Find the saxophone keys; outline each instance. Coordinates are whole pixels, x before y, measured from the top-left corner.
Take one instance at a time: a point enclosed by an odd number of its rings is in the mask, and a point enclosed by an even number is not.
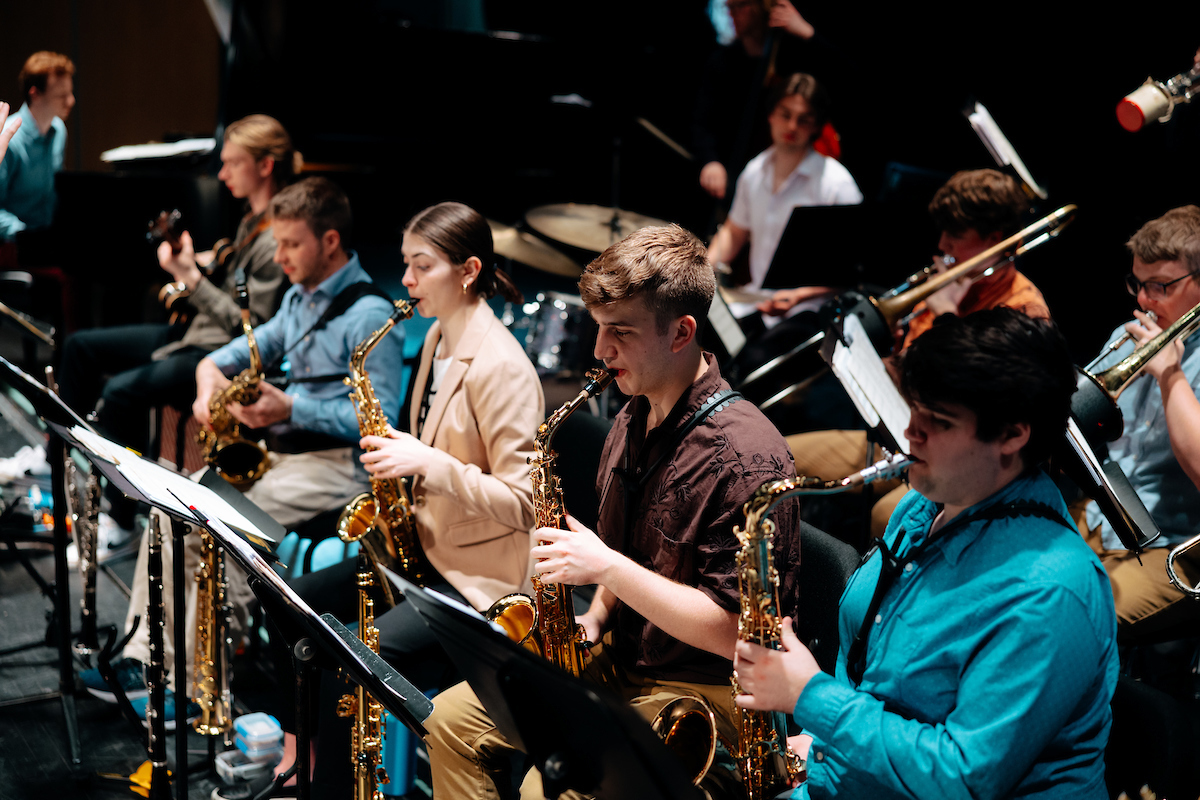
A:
[[[377,783],[382,784],[390,784],[390,778],[387,771],[384,767],[381,766],[376,769],[375,775]]]
[[[354,717],[357,713],[358,704],[356,695],[352,693],[342,695],[337,704],[336,712],[339,717]]]

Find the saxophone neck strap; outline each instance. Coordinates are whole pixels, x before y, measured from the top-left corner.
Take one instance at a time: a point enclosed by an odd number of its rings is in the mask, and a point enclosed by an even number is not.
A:
[[[927,549],[932,542],[945,540],[948,535],[962,531],[967,525],[980,520],[994,520],[1027,516],[1042,518],[1062,525],[1072,532],[1077,532],[1076,527],[1067,522],[1058,511],[1044,503],[1022,500],[1005,503],[998,503],[955,518],[934,536],[929,537],[900,556],[899,551],[904,534],[897,540],[897,549],[894,553],[882,537],[875,537],[873,546],[862,559],[863,564],[877,551],[881,554],[880,576],[867,611],[847,654],[846,667],[847,675],[855,686],[860,684],[864,676],[866,664],[866,649],[871,629],[884,597],[906,566]]]
[[[389,295],[376,284],[368,281],[361,281],[347,286],[338,293],[314,324],[290,345],[286,346],[273,362],[265,368],[265,372],[278,374],[278,367],[290,352],[310,335],[325,328],[329,322],[345,313],[361,298],[370,295],[378,296],[390,303],[393,302]],[[347,377],[347,373],[339,373],[297,378],[287,377],[282,385],[309,383],[325,383],[342,380]],[[276,386],[281,385],[277,380],[271,380]]]

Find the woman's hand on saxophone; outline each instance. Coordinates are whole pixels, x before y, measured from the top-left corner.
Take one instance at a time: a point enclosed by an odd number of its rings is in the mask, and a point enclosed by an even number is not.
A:
[[[738,641],[735,648],[734,670],[743,693],[736,697],[737,705],[751,710],[792,712],[801,693],[811,679],[822,670],[808,649],[800,642],[793,631],[791,616],[782,620],[781,642],[783,650],[774,650],[746,641]]]
[[[360,441],[360,446],[366,451],[359,458],[372,478],[385,479],[424,475],[431,460],[447,456],[444,452],[423,443],[418,439],[407,433],[399,431],[389,425],[387,438],[376,436],[365,436]]]

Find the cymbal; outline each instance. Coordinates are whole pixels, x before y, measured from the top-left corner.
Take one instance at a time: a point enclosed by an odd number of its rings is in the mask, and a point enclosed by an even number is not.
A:
[[[547,273],[572,278],[579,278],[584,270],[570,258],[535,236],[512,227],[489,219],[487,221],[492,231],[494,250],[497,254]]]
[[[667,222],[640,214],[604,206],[565,203],[537,207],[526,213],[526,222],[536,231],[557,241],[598,253],[636,230],[651,226],[666,226]]]

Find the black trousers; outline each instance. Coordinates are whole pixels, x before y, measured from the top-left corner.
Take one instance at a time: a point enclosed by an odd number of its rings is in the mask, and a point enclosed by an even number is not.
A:
[[[185,329],[181,326],[146,324],[82,330],[65,340],[58,376],[60,394],[66,403],[83,416],[92,410],[101,398],[103,402],[99,415],[100,430],[116,441],[145,454],[149,442],[148,415],[152,407],[168,404],[184,410],[190,408],[196,394],[195,369],[208,352],[200,347],[187,347],[161,361],[151,361],[151,354],[160,347],[182,337]]]
[[[380,655],[418,688],[424,691],[445,686],[458,679],[455,668],[416,610],[400,597],[395,607],[375,617],[375,626],[379,631]],[[354,691],[355,686],[331,672],[320,674],[315,725],[319,735],[313,782],[313,798],[349,798],[353,791],[353,774],[350,761],[351,719],[338,717],[336,713],[337,700],[343,695]],[[356,580],[358,561],[356,556],[328,568],[302,576],[290,583],[294,590],[318,613],[329,613],[349,627],[358,623],[359,604]],[[278,697],[277,717],[284,721],[284,727],[294,730],[293,693]],[[435,575],[426,583],[426,587],[465,603],[466,599],[440,576]],[[273,646],[277,666],[289,663],[291,651],[272,629]]]

